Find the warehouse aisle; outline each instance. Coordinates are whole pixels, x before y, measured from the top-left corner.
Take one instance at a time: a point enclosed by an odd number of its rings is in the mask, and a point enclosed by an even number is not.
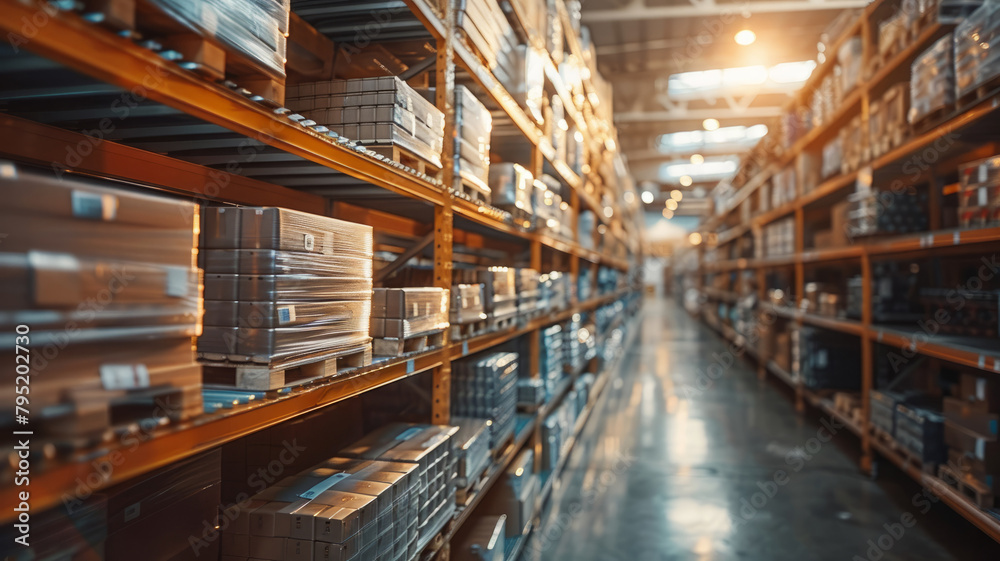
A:
[[[849,434],[824,443],[831,427],[827,418],[796,416],[791,399],[773,382],[760,383],[746,363],[736,359],[711,385],[707,376],[698,377],[714,362],[729,364],[726,345],[708,328],[695,321],[673,302],[649,299],[645,306],[637,341],[626,361],[620,381],[613,381],[575,449],[550,505],[550,512],[528,546],[523,559],[536,561],[797,560],[889,561],[997,559],[998,546],[944,505],[927,499],[917,485],[882,464],[883,474],[875,484],[857,470],[858,439]]]

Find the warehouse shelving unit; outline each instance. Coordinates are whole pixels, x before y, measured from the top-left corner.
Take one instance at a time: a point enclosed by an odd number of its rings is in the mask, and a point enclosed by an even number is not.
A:
[[[500,109],[493,114],[513,124],[531,149],[530,168],[537,176],[547,163],[569,188],[573,240],[530,231],[501,218],[495,210],[452,194],[453,146],[446,141],[441,175],[436,179],[374,157],[371,152],[301,125],[277,106],[205,80],[131,41],[71,12],[58,11],[46,2],[0,0],[0,31],[28,39],[12,54],[32,53],[25,65],[9,72],[51,71],[53,85],[22,90],[13,79],[0,86],[0,98],[9,101],[44,96],[61,104],[53,115],[19,114],[15,111],[0,113],[0,157],[75,174],[104,177],[212,203],[277,206],[369,224],[377,231],[406,239],[426,238],[433,249],[434,285],[450,289],[458,249],[506,251],[540,271],[544,262],[562,262],[575,283],[579,271],[604,266],[628,272],[639,264],[637,205],[625,205],[611,191],[606,198],[599,163],[615,170],[615,129],[595,117],[590,97],[572,98],[550,57],[546,59],[546,82],[563,99],[568,117],[584,135],[592,159],[579,176],[557,157],[540,127],[522,109],[454,29],[454,9],[449,1],[405,0],[410,12],[423,24],[436,47],[435,82],[438,108],[445,114],[445,137],[453,133],[455,122],[453,102],[456,73],[463,73]],[[449,422],[450,362],[528,335],[533,356],[523,362],[537,372],[539,330],[632,294],[636,287],[625,286],[508,330],[446,343],[443,347],[386,360],[317,383],[226,408],[151,431],[93,490],[104,488],[241,437],[421,373],[432,373],[432,422]],[[49,454],[32,465],[32,509],[40,510],[59,504],[94,464],[121,456],[121,446],[111,444],[68,457]],[[491,468],[483,496],[521,449],[537,438],[538,423],[566,392],[536,414],[520,418],[516,437]],[[80,133],[66,122],[111,120],[111,131],[99,139]],[[598,221],[593,244],[584,244],[576,224],[582,210],[591,209]],[[265,161],[236,161],[212,154],[212,149],[249,147]],[[573,55],[584,57],[562,0],[558,11]],[[471,514],[481,495],[458,515],[435,545],[441,548]],[[121,116],[110,102],[130,92],[138,101]],[[16,488],[7,484],[0,489],[0,503],[14,505]],[[158,135],[179,138],[176,144],[154,142]],[[267,162],[281,162],[284,172],[273,173]],[[617,178],[626,190],[635,191],[627,176]],[[25,32],[24,21],[45,22]],[[617,364],[600,375],[602,387]],[[84,147],[69,161],[70,147]],[[333,183],[346,178],[352,182],[349,187]]]
[[[873,470],[874,453],[896,465],[922,485],[937,491],[946,503],[994,539],[1000,542],[1000,519],[964,497],[933,474],[924,473],[907,458],[873,436],[868,397],[873,387],[876,342],[969,368],[1000,373],[1000,355],[995,344],[977,343],[966,338],[938,335],[927,340],[918,329],[911,332],[879,325],[872,319],[873,261],[892,258],[921,257],[971,252],[994,247],[1000,240],[999,228],[943,229],[936,214],[941,195],[932,195],[930,232],[854,240],[844,247],[808,248],[804,245],[807,213],[827,208],[844,199],[857,181],[884,182],[913,173],[905,164],[921,164],[920,178],[939,194],[944,186],[938,178],[956,172],[959,165],[998,153],[987,131],[995,130],[1000,96],[994,90],[974,100],[960,100],[957,106],[879,157],[863,156],[860,168],[818,181],[814,188],[806,193],[800,176],[794,199],[775,208],[761,208],[756,200],[769,180],[788,166],[796,166],[801,155],[816,151],[853,117],[860,117],[862,135],[868,137],[872,100],[891,77],[909,79],[909,67],[918,55],[955,28],[953,24],[928,23],[898,52],[882,60],[877,70],[865,73],[876,56],[878,23],[903,4],[892,0],[875,0],[824,49],[830,59],[818,65],[804,87],[787,106],[788,112],[803,103],[835,66],[838,49],[852,37],[862,37],[861,80],[827,120],[785,148],[769,133],[742,163],[734,179],[721,190],[725,197],[716,201],[715,213],[699,227],[703,243],[680,251],[678,274],[682,286],[697,289],[706,301],[700,313],[707,324],[735,344],[744,346],[756,360],[758,376],[762,379],[769,373],[792,388],[799,412],[808,404],[842,421],[860,439],[862,470]],[[743,273],[755,279],[759,319],[777,318],[856,336],[861,350],[861,423],[857,423],[835,408],[831,400],[813,391],[716,316],[717,305],[737,303],[741,295],[736,287],[709,286],[708,277]],[[767,301],[767,274],[781,270],[792,281],[787,290],[796,298],[803,296],[807,267],[842,265],[857,267],[863,280],[862,317],[856,320],[805,312],[790,306],[774,306]],[[730,247],[750,236],[759,236],[765,226],[783,218],[794,218],[795,248],[791,254],[761,258],[727,258]],[[926,163],[922,158],[925,151],[934,151]]]

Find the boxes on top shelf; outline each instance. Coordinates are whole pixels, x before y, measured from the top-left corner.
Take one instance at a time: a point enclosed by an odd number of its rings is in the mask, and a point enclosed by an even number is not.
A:
[[[498,65],[498,60],[503,58],[518,42],[513,30],[509,24],[497,0],[457,0],[454,5],[456,28],[476,50],[491,71]]]
[[[343,136],[367,145],[399,147],[440,169],[443,144],[444,116],[435,106],[397,76],[376,77],[303,83],[288,87],[286,93],[288,108]]]
[[[998,28],[995,21],[1000,9],[994,2],[985,2],[959,24],[954,33],[954,61],[955,71],[954,78],[958,96],[964,97],[973,92],[980,86],[990,83],[996,76],[1000,75],[1000,60],[997,55],[997,49],[993,47],[997,38]]]
[[[955,74],[953,36],[950,32],[917,57],[911,67],[910,95],[911,107],[908,116],[909,123],[917,124],[952,107],[956,100]]]
[[[538,123],[543,122],[542,101],[544,94],[544,58],[533,47],[526,45],[519,45],[512,49],[505,60],[501,60],[496,70],[497,78],[511,96],[528,115]]]
[[[59,179],[0,162],[0,222],[10,234],[3,239],[0,267],[4,290],[0,300],[0,325],[3,329],[3,357],[15,365],[15,343],[29,339],[34,348],[58,348],[57,356],[32,355],[32,370],[43,368],[45,375],[31,380],[32,413],[44,417],[47,436],[59,442],[83,445],[93,439],[98,442],[113,425],[187,418],[201,412],[201,373],[190,342],[200,332],[203,309],[200,272],[196,266],[199,207],[189,202],[118,188],[112,183],[70,176]],[[12,383],[0,389],[0,396],[14,404],[16,386]],[[15,424],[13,407],[0,414],[0,425]]]
[[[278,77],[285,76],[286,38],[288,33],[290,0],[152,0],[152,3],[187,27],[212,37],[233,49]]]

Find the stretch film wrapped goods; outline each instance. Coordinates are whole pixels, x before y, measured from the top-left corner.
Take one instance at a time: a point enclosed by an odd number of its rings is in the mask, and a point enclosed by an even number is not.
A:
[[[1000,4],[990,1],[984,3],[959,24],[954,33],[955,79],[958,97],[964,96],[1000,74],[1000,59],[994,44],[997,39],[1000,28]]]
[[[564,377],[565,356],[564,351],[564,338],[562,326],[557,324],[547,327],[541,331],[541,341],[539,353],[539,376],[546,381],[547,391],[550,398],[554,396],[558,384]]]
[[[517,301],[518,313],[521,315],[529,314],[535,311],[538,307],[538,300],[540,296],[540,274],[534,269],[519,268],[515,270],[515,289],[517,296]]]
[[[450,324],[458,325],[477,322],[487,318],[484,306],[484,284],[463,284],[453,285],[451,292],[452,301],[450,315]]]
[[[569,274],[565,274],[557,271],[553,271],[539,277],[539,308],[547,310],[561,310],[567,307],[570,301],[571,285],[571,278]]]
[[[513,434],[516,413],[519,358],[518,353],[493,353],[485,355],[461,360],[453,363],[452,374],[452,415],[459,417],[467,417],[490,420],[490,448],[495,450]]]
[[[469,89],[461,85],[455,87],[456,101],[456,148],[455,153],[459,156],[456,160],[457,177],[476,186],[484,193],[489,201],[491,194],[489,183],[490,150],[492,127],[492,117],[489,111],[475,96]]]
[[[911,68],[910,96],[911,106],[908,119],[911,124],[917,123],[937,111],[954,106],[956,93],[953,39],[951,32],[915,58]]]
[[[1000,156],[994,156],[989,158],[964,164],[959,169],[959,174],[961,189],[959,193],[959,225],[964,228],[987,227],[1000,223]]]
[[[487,508],[491,512],[501,512],[507,515],[506,530],[506,537],[510,538],[522,536],[534,513],[534,508],[540,488],[539,478],[534,472],[534,451],[529,448],[522,451],[510,465],[498,485],[496,495]]]
[[[483,269],[455,270],[455,279],[464,283],[481,283],[484,287],[484,308],[489,317],[495,320],[501,320],[517,314],[517,301],[515,269],[506,267],[492,267]]]
[[[217,354],[234,361],[277,362],[312,353],[345,350],[367,343],[371,312],[373,235],[370,227],[301,212],[271,207],[255,208],[214,207],[204,209],[201,261],[206,270],[205,279],[206,317],[204,331],[197,344],[204,358],[218,359]]]
[[[478,52],[490,70],[494,69],[498,64],[498,59],[510,51],[513,45],[517,44],[518,40],[500,6],[496,0],[456,0],[455,5],[456,27]]]
[[[436,166],[441,167],[444,126],[444,115],[429,101],[396,76],[305,83],[289,87],[286,92],[288,108],[297,112],[343,136],[367,145],[395,145],[407,150]]]
[[[408,463],[332,458],[298,474],[281,480],[272,487],[250,498],[250,505],[223,533],[222,554],[236,557],[282,561],[318,560],[323,561],[345,561],[369,559],[407,560],[417,552],[418,479],[415,465]]]
[[[489,171],[489,185],[491,189],[493,205],[517,214],[521,217],[525,216],[529,217],[533,215],[532,202],[534,187],[533,175],[528,170],[517,164],[507,163],[491,164]]]
[[[198,207],[190,203],[113,187],[114,183],[73,177],[58,179],[46,174],[25,171],[11,164],[0,164],[0,222],[8,233],[0,246],[0,334],[5,356],[13,366],[15,343],[59,351],[31,354],[31,369],[45,371],[45,377],[33,380],[31,403],[53,437],[101,433],[113,423],[132,421],[135,416],[182,419],[197,413],[200,406],[200,374],[190,342],[200,331],[202,313],[201,274],[196,265]],[[170,395],[175,406],[172,411],[156,411],[153,400]],[[14,409],[0,415],[0,424],[13,423]],[[14,402],[14,384],[0,392]],[[19,333],[17,325],[28,325],[30,333]]]
[[[375,431],[341,452],[344,456],[370,460],[378,460],[416,465],[416,488],[418,499],[417,526],[418,537],[416,551],[421,550],[443,527],[455,512],[455,445],[454,436],[459,429],[455,427],[394,423]]]
[[[460,428],[455,436],[457,463],[457,477],[456,484],[461,489],[466,489],[476,484],[492,462],[490,447],[490,427],[485,419],[452,417],[451,422]]]
[[[379,333],[373,332],[373,337],[399,339],[439,331],[449,326],[449,290],[431,287],[417,288],[375,289],[373,297],[373,326],[378,325]]]
[[[543,122],[543,105],[545,76],[544,71],[544,60],[541,54],[531,47],[526,45],[520,45],[513,48],[508,54],[505,61],[499,63],[497,75],[498,79],[507,91],[522,108],[537,122]]]
[[[153,4],[184,25],[208,37],[212,37],[247,57],[278,77],[285,77],[284,63],[286,55],[286,38],[288,33],[290,0],[150,0]]]

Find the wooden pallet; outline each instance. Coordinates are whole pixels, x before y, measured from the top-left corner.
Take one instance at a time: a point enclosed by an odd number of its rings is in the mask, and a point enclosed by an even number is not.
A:
[[[478,320],[480,321],[462,324],[450,324],[450,340],[455,341],[469,339],[487,332],[489,325],[488,320]]]
[[[131,32],[133,38],[138,39],[162,56],[212,82],[220,83],[242,94],[269,105],[280,106],[284,104],[285,81],[284,76],[260,65],[245,54],[226,44],[213,35],[202,35],[176,19],[150,0],[85,0],[83,10],[91,20],[120,33]]]
[[[396,145],[366,145],[366,148],[384,157],[392,160],[409,168],[412,173],[426,175],[432,179],[440,182],[443,177],[443,170],[441,166],[433,162],[427,160],[413,152],[403,147]]]
[[[902,446],[890,435],[881,429],[873,428],[873,436],[888,448],[892,450],[903,457],[907,464],[915,466],[925,473],[933,475],[936,471],[935,470],[936,465],[932,463],[926,463]]]
[[[460,177],[455,181],[454,196],[482,205],[490,205],[490,197],[488,191],[484,191],[482,187],[465,178]]]
[[[346,350],[318,353],[273,364],[265,364],[246,362],[207,360],[202,355],[204,384],[208,386],[215,385],[254,391],[267,391],[299,386],[334,376],[343,372],[372,365],[372,346],[369,342]]]
[[[938,469],[938,476],[944,483],[955,490],[982,509],[991,509],[994,505],[994,495],[991,489],[982,482],[969,475],[962,475],[945,465],[941,465]]]
[[[376,356],[384,356],[393,357],[418,352],[422,352],[431,349],[441,347],[445,344],[447,331],[443,329],[436,332],[416,335],[406,338],[401,339],[377,338],[373,340],[373,354]]]
[[[515,327],[518,321],[517,314],[501,319],[489,318],[488,321],[491,331],[503,331]]]

